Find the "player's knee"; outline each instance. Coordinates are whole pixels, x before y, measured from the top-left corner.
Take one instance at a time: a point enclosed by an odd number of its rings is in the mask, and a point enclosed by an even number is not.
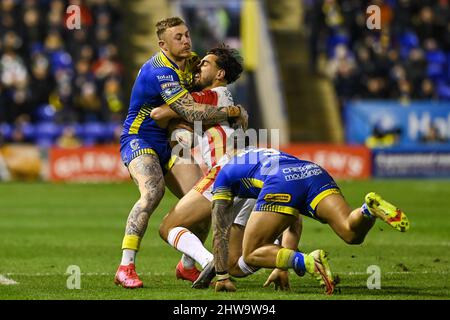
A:
[[[169,232],[173,227],[169,222],[169,218],[168,220],[169,215],[166,215],[163,219],[159,227],[159,234],[161,238],[165,241],[167,241]]]
[[[255,265],[256,263],[256,256],[252,253],[254,252],[251,252],[247,254],[243,254],[243,258],[244,262],[248,265]]]
[[[346,243],[350,245],[358,245],[363,243],[365,238],[357,235],[351,234],[352,235],[348,235],[343,238]]]
[[[159,230],[159,234],[161,238],[165,241],[167,241],[168,237],[168,231],[164,224],[164,220],[160,225]]]
[[[241,256],[235,256],[237,257],[232,257],[232,261],[229,261],[229,266],[228,264],[229,270],[229,274],[235,277],[240,277],[238,278],[246,277],[256,272],[259,268],[251,266],[245,263],[243,257]]]

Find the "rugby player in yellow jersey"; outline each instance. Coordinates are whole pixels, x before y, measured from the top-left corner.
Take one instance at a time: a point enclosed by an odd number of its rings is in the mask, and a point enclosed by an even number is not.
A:
[[[246,119],[247,115],[244,109],[239,106],[219,107],[204,104],[196,103],[186,88],[192,80],[192,71],[199,61],[191,50],[191,41],[188,28],[182,19],[175,17],[159,21],[156,26],[160,50],[140,68],[131,93],[130,105],[120,140],[120,148],[122,160],[127,167],[130,175],[137,185],[140,192],[140,197],[131,210],[128,217],[122,245],[122,259],[115,277],[115,283],[126,288],[136,288],[144,286],[135,269],[135,258],[146,230],[149,219],[163,197],[166,184],[177,197],[182,197],[202,176],[200,168],[193,162],[189,164],[177,162],[171,154],[171,150],[167,136],[167,130],[159,127],[150,116],[152,109],[165,103],[181,117],[188,122],[201,121],[205,124],[217,123],[233,118],[241,118]]]

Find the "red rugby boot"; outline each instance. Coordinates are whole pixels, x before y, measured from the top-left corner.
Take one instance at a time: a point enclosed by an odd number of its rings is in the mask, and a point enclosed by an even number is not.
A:
[[[115,278],[114,280],[115,284],[119,285],[125,288],[131,288],[129,289],[137,288],[141,288],[143,287],[143,283],[139,278],[135,270],[135,266],[134,264],[130,264],[126,266],[120,265],[116,273]]]
[[[176,267],[176,275],[177,279],[181,279],[186,280],[193,282],[197,279],[200,273],[200,271],[195,267],[191,269],[185,269],[181,261],[180,260]]]

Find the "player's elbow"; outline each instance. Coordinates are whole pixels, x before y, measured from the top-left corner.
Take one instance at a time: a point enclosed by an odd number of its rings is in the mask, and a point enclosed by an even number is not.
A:
[[[162,120],[163,118],[163,113],[164,113],[162,109],[158,107],[158,108],[153,109],[150,114],[151,118],[155,120],[156,121]]]

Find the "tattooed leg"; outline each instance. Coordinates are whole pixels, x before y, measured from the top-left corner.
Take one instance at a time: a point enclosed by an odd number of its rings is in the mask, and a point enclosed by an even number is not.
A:
[[[114,282],[119,285],[126,288],[141,288],[143,284],[136,272],[135,267],[135,261],[136,255],[139,249],[141,240],[145,233],[148,223],[150,217],[164,195],[165,188],[162,171],[159,163],[158,156],[146,154],[138,157],[132,160],[128,167],[130,174],[132,178],[138,186],[140,193],[140,197],[133,207],[128,217],[125,233],[122,244],[122,259],[115,276]]]
[[[133,207],[128,217],[125,235],[134,235],[142,238],[146,230],[149,218],[158,205],[164,194],[165,187],[162,170],[159,163],[157,156],[148,154],[144,154],[134,159],[129,165],[129,170],[132,177],[139,187],[140,197]]]

